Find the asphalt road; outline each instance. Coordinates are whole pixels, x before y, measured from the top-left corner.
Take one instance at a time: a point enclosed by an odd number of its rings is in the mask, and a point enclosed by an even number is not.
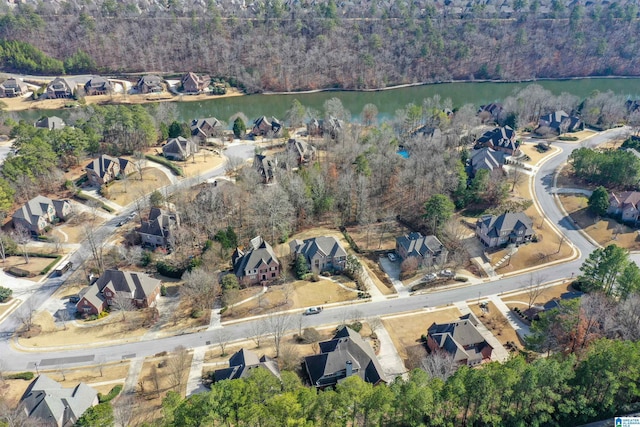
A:
[[[4,370],[33,370],[36,363],[40,366],[64,366],[85,365],[94,361],[112,361],[152,355],[164,351],[169,351],[179,346],[190,348],[208,344],[215,344],[221,335],[231,341],[250,337],[256,322],[269,322],[263,318],[225,326],[221,329],[204,332],[89,349],[72,349],[64,351],[47,351],[19,352],[10,347],[9,340],[20,323],[20,313],[41,305],[60,285],[61,279],[48,279],[36,294],[0,326],[0,350]],[[288,315],[289,330],[297,330],[302,320],[302,328],[338,323],[356,317],[364,318],[418,310],[491,295],[527,287],[528,274],[495,280],[467,287],[452,289],[404,298],[391,299],[377,302],[370,302],[334,308],[327,308],[317,315],[303,317],[299,314]],[[572,273],[577,275],[583,260],[595,248],[574,226],[573,222],[564,216],[554,200],[552,189],[554,173],[558,166],[565,162],[572,150],[579,146],[575,144],[553,144],[564,151],[544,163],[536,175],[534,182],[537,199],[547,221],[555,225],[580,252],[580,258],[574,261],[536,270],[548,280],[554,280],[571,277]],[[588,140],[588,145],[593,146],[619,136],[626,129],[616,129],[598,135]],[[121,217],[111,220],[97,231],[102,239],[112,234],[118,221],[134,209],[130,208],[123,212]],[[228,149],[225,155],[247,158],[253,155],[253,147],[249,144]],[[72,260],[76,266],[89,255],[89,247],[85,244],[73,255]],[[194,185],[196,180],[184,180],[168,189],[174,191]],[[220,174],[222,170],[211,171],[200,180]]]

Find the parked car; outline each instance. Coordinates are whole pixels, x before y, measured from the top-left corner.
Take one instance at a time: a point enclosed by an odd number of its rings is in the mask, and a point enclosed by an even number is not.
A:
[[[124,220],[119,221],[116,225],[116,227],[120,227],[124,225],[126,221]]]
[[[429,273],[424,276],[424,280],[428,282],[432,281],[437,279],[438,276],[434,273]]]
[[[392,262],[395,262],[397,259],[397,255],[395,253],[391,252],[387,254],[388,259]]]
[[[452,270],[448,269],[445,269],[439,272],[440,276],[445,277],[452,277],[454,276],[454,272]]]
[[[303,315],[311,315],[318,314],[322,311],[322,307],[311,307],[307,309],[306,309]]]

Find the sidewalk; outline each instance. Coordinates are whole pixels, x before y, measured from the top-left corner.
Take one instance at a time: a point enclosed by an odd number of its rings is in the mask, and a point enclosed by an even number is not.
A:
[[[201,393],[207,391],[206,387],[202,383],[202,372],[205,354],[207,349],[205,346],[202,346],[194,348],[191,366],[186,387],[186,396],[189,396],[193,394]]]
[[[398,376],[402,376],[405,380],[407,376],[407,370],[402,359],[399,354],[388,332],[382,324],[374,330],[380,342],[380,349],[377,357],[383,369],[389,380],[392,380]]]
[[[520,339],[523,339],[530,334],[530,327],[517,317],[500,298],[496,295],[489,296],[489,298],[508,321],[510,325],[516,332]]]

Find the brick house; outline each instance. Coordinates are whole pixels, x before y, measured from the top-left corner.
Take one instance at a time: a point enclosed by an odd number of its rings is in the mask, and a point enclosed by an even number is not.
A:
[[[455,362],[461,365],[473,366],[490,361],[493,348],[489,345],[477,328],[478,320],[472,313],[460,317],[458,321],[440,324],[433,323],[428,329],[427,334],[427,346],[431,352],[443,351],[453,356]]]
[[[182,91],[185,93],[192,93],[194,94],[201,93],[206,90],[207,90],[211,82],[211,79],[209,75],[198,75],[192,72],[189,72],[184,75],[181,80]]]
[[[484,246],[491,248],[509,244],[515,244],[517,245],[531,241],[534,234],[532,220],[525,214],[521,212],[519,213],[506,213],[498,216],[492,215],[486,215],[481,217],[476,224],[476,234],[482,242]]]
[[[154,93],[158,93],[163,92],[162,78],[156,75],[146,75],[141,77],[136,84],[136,89],[138,93],[143,94]]]
[[[210,117],[212,118],[195,119],[191,121],[190,127],[192,136],[201,140],[205,140],[208,138],[220,135],[224,131],[223,126],[221,122],[214,117]]]
[[[274,280],[278,278],[280,274],[280,263],[271,246],[258,235],[250,241],[249,248],[245,251],[237,247],[232,256],[233,271],[238,278],[241,284],[245,286],[258,284]]]
[[[103,95],[110,94],[113,90],[110,82],[106,78],[99,76],[94,76],[85,83],[84,88],[86,96]]]
[[[169,238],[171,233],[179,224],[179,218],[177,213],[154,207],[150,210],[148,220],[142,222],[141,226],[136,230],[140,237],[143,245],[149,245],[155,247],[167,247],[169,243]]]
[[[99,186],[112,181],[122,175],[128,175],[135,172],[134,165],[128,159],[118,158],[106,155],[102,155],[99,157],[91,161],[85,168],[88,180],[92,185]]]

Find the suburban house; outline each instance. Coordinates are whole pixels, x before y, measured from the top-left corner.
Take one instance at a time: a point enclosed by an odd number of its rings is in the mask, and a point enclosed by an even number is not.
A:
[[[523,312],[528,318],[535,320],[540,320],[540,314],[554,309],[558,309],[562,307],[564,301],[580,298],[585,294],[579,291],[570,291],[561,294],[559,298],[554,298],[546,302],[543,306],[535,305],[532,306]]]
[[[332,340],[319,343],[320,354],[304,357],[304,368],[312,386],[322,389],[328,387],[333,387],[346,378],[353,375],[359,376],[364,381],[375,385],[388,382],[384,372],[374,352],[369,343],[365,342],[359,333],[344,325],[334,336]]]
[[[253,164],[253,166],[260,175],[262,179],[263,183],[267,184],[273,182],[275,175],[275,169],[278,163],[276,157],[259,154],[255,154]]]
[[[519,142],[516,141],[516,133],[511,127],[506,126],[504,127],[497,127],[490,131],[485,132],[481,137],[477,139],[473,149],[479,149],[487,147],[497,151],[501,151],[509,155],[519,155]]]
[[[312,145],[302,140],[296,139],[289,139],[287,146],[287,151],[293,155],[294,155],[297,161],[298,165],[307,164],[315,160],[316,156],[316,148]]]
[[[17,97],[21,96],[25,94],[29,91],[27,84],[20,80],[12,77],[5,80],[0,86],[0,97]]]
[[[84,315],[94,315],[98,314],[106,309],[107,305],[112,305],[114,300],[119,297],[124,297],[131,300],[131,303],[138,308],[145,308],[153,305],[160,291],[161,285],[161,281],[151,277],[146,274],[137,272],[129,272],[111,269],[106,271],[92,284],[80,292],[80,299],[76,305],[77,311]]]
[[[482,123],[491,122],[498,122],[502,115],[503,109],[503,105],[499,103],[492,103],[485,105],[481,105],[477,113]]]
[[[147,75],[140,77],[135,86],[138,93],[142,94],[155,93],[159,93],[164,91],[162,84],[163,79],[156,75]]]
[[[323,123],[323,132],[329,135],[331,139],[337,139],[341,134],[344,130],[344,122],[335,117],[331,116]]]
[[[190,127],[192,136],[204,140],[208,138],[216,136],[222,133],[224,129],[222,123],[214,117],[210,117],[212,118],[195,119],[191,121]]]
[[[573,132],[584,129],[584,124],[577,116],[571,116],[562,110],[559,110],[544,116],[539,119],[539,127],[546,127],[550,128],[559,134],[566,132]]]
[[[70,80],[60,77],[56,77],[47,87],[45,93],[45,97],[49,99],[65,98],[69,98],[73,97],[76,84]]]
[[[232,256],[233,271],[243,285],[254,285],[273,280],[279,277],[280,271],[280,263],[271,246],[258,235],[250,241],[249,248],[245,251],[237,247]]]
[[[85,95],[89,96],[100,95],[105,95],[111,93],[113,89],[110,82],[106,78],[99,76],[94,76],[86,82],[84,86]]]
[[[419,136],[432,139],[439,138],[442,136],[442,132],[438,127],[423,125],[418,128],[411,131],[410,134],[412,136]]]
[[[438,324],[434,323],[428,328],[427,335],[427,345],[431,352],[439,351],[443,351],[453,356],[455,362],[461,365],[473,366],[490,361],[493,348],[489,345],[477,328],[478,320],[471,312],[463,316],[457,321],[449,323]]]
[[[178,215],[175,213],[155,207],[152,207],[149,214],[148,220],[142,222],[141,226],[136,230],[140,237],[143,245],[148,245],[154,247],[164,247],[168,246],[171,231],[180,225]]]
[[[412,232],[406,235],[396,238],[396,251],[401,260],[403,261],[410,257],[416,257],[423,266],[443,265],[447,262],[448,251],[435,235],[424,236],[418,232]]]
[[[182,91],[185,93],[201,93],[208,89],[211,82],[211,79],[209,75],[198,75],[192,72],[189,72],[184,75],[181,80]]]
[[[635,112],[639,110],[640,110],[640,100],[632,100],[630,99],[625,102],[625,106],[628,112],[631,113]]]
[[[40,374],[27,388],[21,399],[21,404],[27,416],[34,424],[29,423],[26,425],[66,427],[73,426],[87,409],[98,404],[98,394],[96,390],[82,382],[73,387],[64,388],[61,384],[53,380],[44,374]]]
[[[162,148],[164,157],[171,160],[176,160],[183,161],[194,155],[198,152],[198,145],[192,140],[179,136],[176,138],[171,138]]]
[[[43,117],[35,122],[34,126],[38,128],[42,128],[50,130],[59,130],[65,127],[66,123],[60,118],[56,116],[49,117]]]
[[[313,119],[306,125],[307,129],[307,134],[310,136],[319,137],[323,136],[324,128],[323,129],[323,124],[324,120],[320,119]]]
[[[118,158],[106,155],[102,155],[99,157],[91,161],[85,168],[88,180],[93,185],[100,186],[112,181],[120,176],[125,176],[135,172],[134,165],[128,160],[122,158]]]
[[[638,222],[640,214],[640,192],[634,191],[627,191],[616,194],[615,192],[611,192],[609,199],[609,208],[607,209],[607,213],[612,216],[620,216],[622,221],[623,222],[636,224]]]
[[[322,236],[322,237],[311,238],[303,241],[297,239],[290,242],[290,249],[293,256],[303,255],[306,260],[310,270],[317,273],[329,270],[335,270],[342,271],[345,266],[347,253],[335,237]]]
[[[263,368],[280,380],[280,373],[277,362],[265,355],[259,358],[256,353],[250,350],[242,349],[231,356],[229,360],[229,367],[221,369],[215,370],[213,374],[214,382],[231,379],[245,378],[249,376],[254,369],[259,368]]]
[[[525,213],[521,212],[519,213],[506,213],[498,216],[492,215],[484,215],[476,222],[476,234],[484,245],[489,248],[497,247],[507,244],[518,244],[529,242],[532,238],[534,233],[532,220]]]
[[[266,116],[262,116],[255,121],[251,133],[254,136],[265,136],[269,135],[275,137],[280,137],[282,130],[282,125],[275,117],[267,118]]]
[[[489,147],[485,147],[475,152],[471,158],[470,163],[473,175],[475,175],[478,170],[482,169],[486,169],[491,172],[495,169],[502,169],[505,162],[506,157],[509,157],[502,151],[497,151]]]
[[[12,218],[14,227],[22,226],[31,231],[32,234],[41,234],[47,226],[53,223],[56,219],[65,220],[71,215],[72,209],[68,200],[52,200],[46,197],[40,195],[30,200],[14,213]]]

